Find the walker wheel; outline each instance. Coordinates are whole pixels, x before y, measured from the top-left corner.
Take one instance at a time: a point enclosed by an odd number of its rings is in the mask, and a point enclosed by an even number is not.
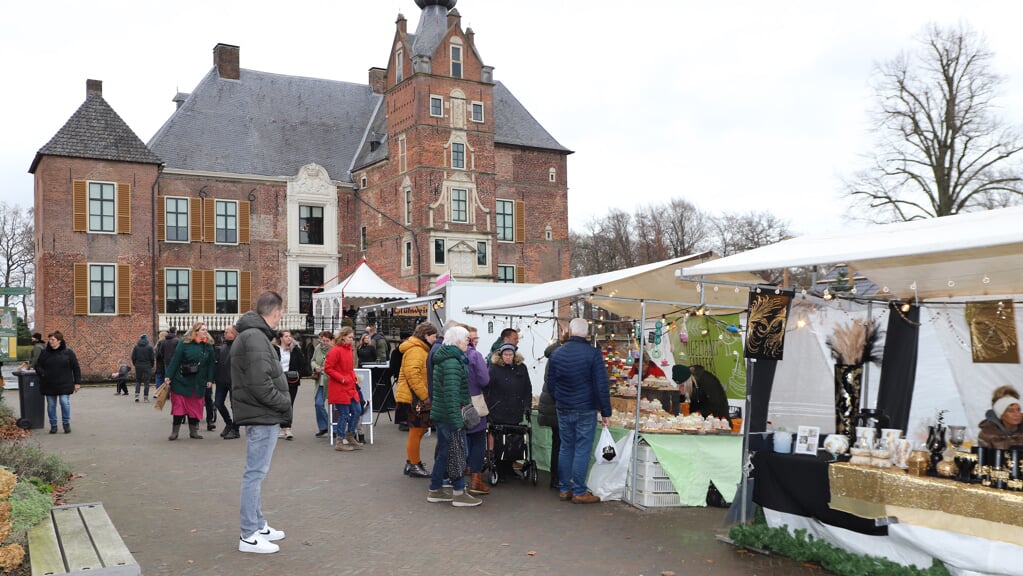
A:
[[[21,418],[16,421],[16,427],[26,430],[31,429],[31,422],[26,418]]]

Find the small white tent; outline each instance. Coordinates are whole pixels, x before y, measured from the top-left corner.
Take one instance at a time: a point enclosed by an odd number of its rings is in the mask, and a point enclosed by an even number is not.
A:
[[[379,277],[366,260],[362,259],[352,273],[347,277],[328,289],[313,294],[313,317],[340,319],[344,312],[345,300],[355,300],[354,306],[361,306],[370,300],[375,301],[405,299],[416,297],[415,293],[396,288]]]

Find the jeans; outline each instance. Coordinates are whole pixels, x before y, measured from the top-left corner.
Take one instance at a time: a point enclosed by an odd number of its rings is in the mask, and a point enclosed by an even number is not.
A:
[[[595,410],[577,410],[557,409],[558,426],[561,442],[558,467],[559,492],[570,492],[577,497],[587,493],[586,480],[592,454],[597,421]]]
[[[434,463],[431,475],[429,490],[440,490],[443,484],[444,477],[447,476],[447,466],[449,445],[454,434],[464,434],[464,430],[460,429],[454,429],[452,425],[448,423],[438,422],[433,422],[437,432],[437,440]],[[458,491],[464,490],[464,474],[456,474],[457,478],[452,478],[451,481],[453,490]]]
[[[148,398],[149,392],[151,373],[148,369],[136,367],[136,377],[135,396],[137,397],[139,394],[141,384],[144,384],[144,396]]]
[[[467,463],[471,473],[481,473],[484,459],[484,454],[487,442],[486,429],[477,432],[466,434],[467,454]]]
[[[62,416],[62,424],[70,424],[70,396],[66,394],[57,396],[46,395],[46,399],[48,416],[51,427],[57,426],[57,404],[58,398],[60,403]]]
[[[338,420],[335,425],[335,436],[343,436],[347,433],[355,433],[362,413],[362,409],[361,404],[357,401],[353,401],[349,404],[333,404],[338,414]]]
[[[231,391],[230,383],[216,383],[215,407],[221,416],[224,423],[227,428],[233,428],[234,424],[229,411],[226,406],[225,402]]]
[[[315,412],[318,431],[322,431],[327,430],[329,424],[327,411],[325,405],[325,386],[317,386],[314,399]]]
[[[269,470],[273,453],[277,440],[280,425],[248,425],[246,431],[247,448],[246,453],[246,465],[242,480],[240,503],[240,520],[241,536],[246,537],[263,528],[266,523],[261,507],[261,484]]]

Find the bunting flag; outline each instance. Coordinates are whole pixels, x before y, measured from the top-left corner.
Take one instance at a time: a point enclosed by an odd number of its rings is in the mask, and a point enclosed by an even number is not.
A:
[[[451,272],[449,268],[445,273],[441,275],[436,279],[435,286],[438,287],[442,286],[451,280]]]
[[[793,294],[791,291],[777,291],[773,288],[767,290],[750,290],[746,338],[744,354],[747,359],[781,360],[783,356],[784,339],[790,302]]]
[[[965,308],[965,316],[970,332],[973,363],[1019,363],[1018,340],[1015,323],[1013,302],[1010,300],[996,301],[968,302]]]

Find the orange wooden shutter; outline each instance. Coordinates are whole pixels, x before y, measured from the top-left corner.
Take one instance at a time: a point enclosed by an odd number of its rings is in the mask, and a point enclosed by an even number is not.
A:
[[[156,227],[157,241],[166,241],[166,215],[165,211],[166,203],[166,198],[160,197],[157,202],[156,211]]]
[[[156,272],[156,309],[158,313],[165,313],[165,306],[164,302],[165,298],[165,268],[158,268]]]
[[[119,234],[131,234],[131,185],[126,183],[117,183],[117,218],[116,227]]]
[[[203,200],[203,242],[216,242],[216,200],[208,198]]]
[[[193,284],[193,290],[198,293],[198,308],[191,311],[194,313],[215,313],[215,272],[212,270],[196,270],[192,272],[195,277]],[[195,304],[195,298],[192,303]]]
[[[518,264],[515,268],[515,276],[514,281],[517,283],[525,283],[525,267]]]
[[[189,212],[190,242],[201,242],[203,229],[202,224],[202,200],[198,198],[189,198]]]
[[[73,231],[77,231],[88,232],[88,209],[87,186],[86,181],[80,180],[73,180],[73,220],[72,227]]]
[[[243,313],[252,309],[251,271],[239,271],[239,313]]]
[[[525,201],[514,201],[514,238],[516,243],[523,243],[525,239]]]
[[[74,306],[73,313],[77,315],[87,315],[89,311],[89,294],[88,267],[88,263],[75,263],[73,276]]]
[[[238,244],[250,244],[250,202],[246,201],[238,201]]]
[[[132,292],[131,281],[131,273],[130,266],[126,264],[117,264],[117,298],[116,311],[118,315],[131,315],[131,296]]]

